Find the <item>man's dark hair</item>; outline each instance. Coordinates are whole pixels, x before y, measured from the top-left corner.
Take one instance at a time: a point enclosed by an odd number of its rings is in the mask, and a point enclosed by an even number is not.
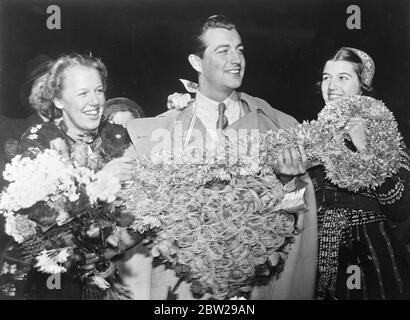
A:
[[[229,30],[237,29],[235,25],[227,16],[221,15],[214,15],[209,17],[199,25],[196,29],[197,30],[193,37],[193,53],[203,59],[204,52],[207,46],[206,45],[203,38],[204,35],[209,29],[222,28]]]

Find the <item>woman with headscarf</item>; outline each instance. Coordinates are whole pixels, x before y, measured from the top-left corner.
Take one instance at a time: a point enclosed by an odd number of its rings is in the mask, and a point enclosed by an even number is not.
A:
[[[325,178],[323,167],[319,166],[310,170],[315,186],[318,205],[318,233],[319,247],[317,283],[316,295],[318,299],[397,299],[410,298],[410,259],[405,247],[395,236],[388,222],[389,219],[396,221],[407,219],[410,209],[410,186],[409,155],[403,151],[401,166],[399,173],[388,179],[374,191],[362,190],[355,192],[340,188]],[[326,103],[344,96],[367,95],[372,89],[371,85],[375,70],[375,64],[368,54],[358,49],[342,47],[325,63],[320,84],[323,98]],[[366,152],[366,123],[364,119],[354,118],[349,121],[345,129],[350,141],[346,141],[347,146],[355,152]]]

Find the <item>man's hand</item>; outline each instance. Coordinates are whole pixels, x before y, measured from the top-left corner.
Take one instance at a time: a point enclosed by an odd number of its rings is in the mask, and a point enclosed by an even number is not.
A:
[[[299,145],[298,149],[294,148],[290,148],[284,150],[278,154],[278,159],[279,165],[276,173],[280,176],[287,176],[291,177],[305,174],[308,167],[308,160],[303,146]]]
[[[174,93],[170,95],[169,94],[167,101],[167,105],[168,109],[174,109],[180,111],[181,111],[186,108],[192,99],[191,95],[187,93],[185,94],[178,93]]]

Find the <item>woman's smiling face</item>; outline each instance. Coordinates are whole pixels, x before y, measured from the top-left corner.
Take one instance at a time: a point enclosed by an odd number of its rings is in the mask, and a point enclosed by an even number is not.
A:
[[[96,69],[89,67],[79,65],[68,68],[64,72],[64,77],[62,85],[61,97],[54,100],[56,107],[62,110],[64,121],[69,128],[76,129],[82,131],[91,131],[97,129],[99,125],[103,111],[103,105],[105,101],[104,87],[99,73]]]
[[[322,75],[321,88],[323,98],[326,103],[344,96],[361,95],[361,86],[359,77],[357,73],[355,64],[347,61],[333,61],[329,60],[326,64],[323,71]]]

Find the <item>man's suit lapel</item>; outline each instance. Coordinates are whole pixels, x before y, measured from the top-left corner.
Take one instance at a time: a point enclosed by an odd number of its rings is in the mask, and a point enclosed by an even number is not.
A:
[[[243,112],[244,110],[245,115],[236,121],[228,125],[228,127],[224,130],[233,129],[258,129],[261,134],[269,130],[276,130],[280,128],[278,119],[275,117],[270,117],[260,108],[256,104],[251,101],[243,98],[240,92],[238,92],[238,98],[240,102]]]

